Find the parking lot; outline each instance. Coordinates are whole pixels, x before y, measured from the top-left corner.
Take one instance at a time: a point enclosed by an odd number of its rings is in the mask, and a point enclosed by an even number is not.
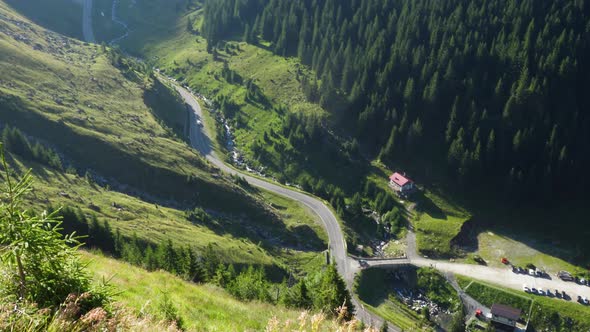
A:
[[[523,291],[523,284],[530,288],[541,289],[545,291],[545,295],[538,296],[548,296],[545,290],[551,290],[553,295],[549,295],[557,300],[577,301],[578,297],[590,299],[590,287],[585,285],[581,285],[574,282],[567,282],[560,279],[556,276],[537,277],[522,273],[513,273],[511,268],[508,266],[498,268],[476,265],[452,263],[448,262],[436,261],[421,258],[412,260],[412,263],[421,266],[432,266],[441,271],[465,275],[477,279],[517,290]],[[560,293],[565,292],[566,297],[559,297],[555,296],[555,290],[559,290]]]

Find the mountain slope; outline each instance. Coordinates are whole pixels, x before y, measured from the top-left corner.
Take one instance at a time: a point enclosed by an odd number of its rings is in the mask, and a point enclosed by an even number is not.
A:
[[[131,190],[161,201],[193,205],[194,203],[237,211],[252,210],[252,202],[245,200],[239,190],[222,178],[215,179],[210,173],[216,173],[201,157],[159,124],[159,120],[154,116],[155,110],[170,112],[186,112],[180,102],[172,96],[173,92],[156,83],[145,66],[122,59],[118,54],[95,45],[86,46],[82,43],[39,28],[11,11],[3,2],[0,9],[2,15],[0,41],[0,70],[2,77],[0,84],[0,121],[17,127],[25,132],[53,145],[83,174],[87,170],[111,182],[111,187],[121,190]]]
[[[299,316],[300,312],[282,307],[256,302],[246,303],[236,300],[220,288],[210,285],[197,285],[186,282],[168,273],[162,272],[149,272],[112,259],[84,252],[84,256],[88,261],[90,270],[98,281],[103,278],[107,279],[122,292],[117,299],[123,304],[131,308],[138,314],[149,314],[164,319],[160,308],[165,297],[172,300],[187,330],[196,331],[258,331],[263,330],[271,318],[276,317],[282,321],[289,319],[294,320]]]
[[[590,179],[584,171],[590,163],[588,147],[590,125],[587,72],[590,46],[587,36],[590,31],[589,7],[580,1],[524,1],[507,5],[504,1],[448,1],[443,4],[429,1],[372,1],[341,3],[337,1],[240,1],[205,1],[205,17],[202,32],[207,38],[209,50],[223,46],[223,39],[238,38],[265,45],[279,55],[295,56],[314,70],[321,84],[318,91],[322,105],[331,110],[345,127],[353,131],[372,154],[391,164],[406,164],[426,175],[445,176],[454,181],[453,186],[466,191],[473,185],[521,199],[559,199],[565,195],[584,196]]]
[[[41,193],[30,202],[33,207],[45,208],[49,205],[79,208],[87,215],[95,215],[129,238],[136,235],[143,241],[154,244],[171,239],[176,245],[202,249],[211,243],[218,243],[217,249],[227,263],[258,264],[284,268],[289,260],[309,260],[325,248],[325,235],[315,219],[301,206],[264,193],[241,187],[235,179],[221,175],[183,141],[185,133],[186,110],[173,91],[153,78],[145,64],[128,59],[113,51],[67,38],[39,27],[0,1],[0,124],[18,128],[34,143],[38,142],[58,152],[67,172],[31,162],[16,153],[16,168],[20,171],[32,166],[39,178]],[[191,222],[184,211],[198,206],[212,214],[214,224]]]

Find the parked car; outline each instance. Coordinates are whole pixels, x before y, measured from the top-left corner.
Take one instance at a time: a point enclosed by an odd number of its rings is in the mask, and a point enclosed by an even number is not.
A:
[[[582,303],[586,305],[588,305],[590,303],[588,299],[584,296],[583,298],[582,296]]]
[[[545,295],[545,291],[541,288],[538,289],[538,294],[541,295]]]
[[[523,291],[527,293],[530,293],[531,292],[530,288],[526,285],[523,285]]]
[[[475,315],[478,319],[483,316],[483,313],[481,309],[477,309],[475,312]]]
[[[572,275],[569,272],[565,271],[559,271],[557,275],[559,278],[565,281],[573,281],[574,279]]]
[[[556,297],[561,298],[562,297],[560,292],[556,289],[555,288],[555,293]]]
[[[536,274],[535,270],[531,269],[529,269],[528,272],[528,274],[532,276],[536,276]]]
[[[538,290],[534,287],[533,287],[529,290],[531,290],[531,293],[536,294],[538,293]]]
[[[536,276],[539,277],[544,278],[549,275],[544,271],[539,269],[538,268],[535,272]]]

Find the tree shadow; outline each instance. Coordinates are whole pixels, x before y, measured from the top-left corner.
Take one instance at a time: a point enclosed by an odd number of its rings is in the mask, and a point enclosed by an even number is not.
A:
[[[447,219],[447,216],[444,211],[437,206],[430,198],[428,198],[422,190],[421,190],[414,193],[413,199],[416,204],[416,210],[423,212],[429,215],[433,218],[438,219]]]
[[[279,254],[282,248],[291,248],[298,251],[311,252],[325,250],[327,245],[309,225],[299,225],[290,229],[286,225],[279,217],[270,212],[264,207],[260,205],[258,215],[259,216],[231,215],[225,214],[213,211],[207,211],[213,217],[203,221],[193,221],[193,224],[206,227],[219,236],[225,236],[229,235],[234,238],[249,240],[253,243],[257,243],[265,250]]]
[[[561,207],[557,208],[534,206],[526,207],[522,206],[518,209],[509,208],[488,210],[483,210],[463,225],[461,231],[453,241],[465,251],[473,253],[480,249],[479,234],[490,232],[496,236],[502,237],[519,243],[531,249],[557,258],[569,263],[586,269],[590,268],[590,230],[579,220],[584,220],[590,211],[584,202],[568,202],[576,207]],[[510,252],[505,252],[506,257],[510,260]]]

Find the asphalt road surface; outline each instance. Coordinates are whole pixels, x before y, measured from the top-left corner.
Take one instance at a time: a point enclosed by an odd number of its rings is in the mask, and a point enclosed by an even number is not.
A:
[[[346,245],[341,228],[333,212],[320,200],[306,194],[271,183],[238,171],[228,166],[217,157],[213,148],[207,128],[198,124],[197,120],[203,123],[202,109],[193,95],[185,89],[174,83],[183,100],[191,107],[190,136],[191,145],[205,156],[209,162],[228,174],[238,174],[247,180],[250,184],[295,200],[307,206],[319,216],[328,234],[330,254],[337,264],[337,269],[346,282],[351,293],[354,277],[361,269],[358,261],[348,256]],[[407,241],[407,259],[392,259],[366,260],[369,266],[376,267],[389,267],[410,264],[420,267],[432,267],[442,272],[463,275],[517,290],[522,290],[525,284],[529,287],[546,289],[564,291],[575,301],[578,295],[590,298],[590,287],[562,281],[556,277],[550,277],[553,279],[538,278],[527,275],[513,273],[509,267],[501,268],[434,260],[421,257],[417,252],[415,232],[409,230]],[[381,318],[368,312],[355,298],[353,302],[356,308],[356,318],[368,324],[379,327],[383,323]],[[395,327],[390,327],[390,331],[400,331]]]
[[[82,23],[83,37],[86,42],[92,43],[96,42],[93,30],[92,19],[92,14],[93,0],[83,0],[83,18]]]

